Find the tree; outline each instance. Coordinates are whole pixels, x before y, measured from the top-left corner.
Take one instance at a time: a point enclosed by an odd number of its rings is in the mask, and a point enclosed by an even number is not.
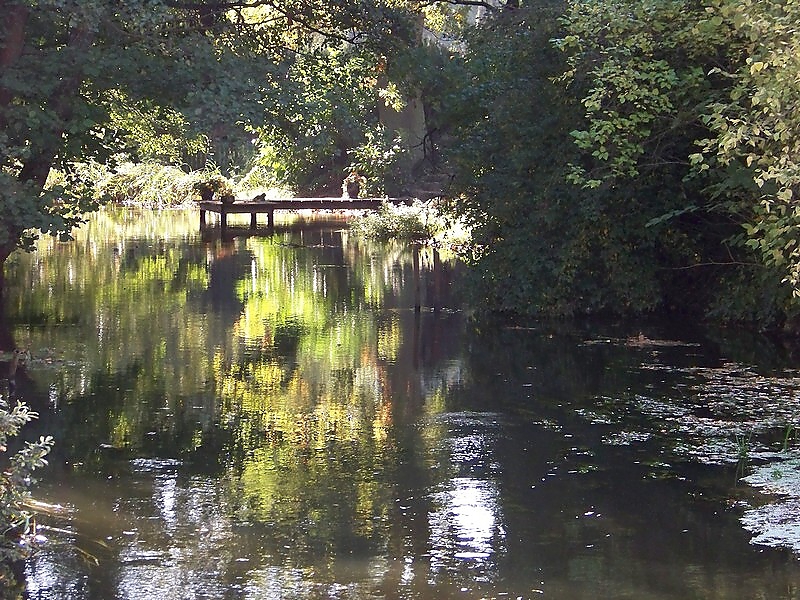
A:
[[[790,288],[794,299],[800,297],[800,203],[800,116],[793,108],[800,97],[800,82],[795,75],[800,69],[800,33],[796,27],[800,14],[800,3],[765,1],[742,2],[709,2],[706,26],[732,41],[728,50],[732,60],[729,68],[720,67],[713,72],[728,82],[727,95],[709,104],[702,117],[710,132],[709,136],[697,142],[701,152],[689,156],[696,170],[718,170],[724,174],[710,191],[731,212],[740,216],[744,231],[735,241],[755,251],[764,265],[779,274],[783,283]],[[792,310],[796,311],[796,300],[792,300]]]
[[[583,106],[585,122],[571,134],[583,153],[582,163],[572,165],[572,180],[592,188],[636,189],[642,179],[657,178],[676,192],[648,222],[661,235],[694,239],[696,249],[684,264],[674,264],[670,268],[703,271],[714,296],[704,308],[727,318],[780,322],[796,314],[800,277],[795,195],[800,122],[788,107],[796,101],[800,90],[792,74],[797,68],[799,37],[794,26],[800,16],[800,6],[793,2],[708,0],[704,2],[631,0],[623,2],[570,2],[563,21],[567,32],[557,44],[567,52],[570,68],[567,74]]]
[[[650,309],[660,301],[660,290],[654,267],[659,252],[654,240],[638,238],[631,232],[644,228],[648,216],[629,210],[635,199],[626,197],[615,203],[613,194],[602,191],[590,193],[566,182],[566,164],[579,159],[578,150],[569,143],[569,132],[580,124],[580,106],[562,85],[553,82],[565,65],[550,40],[561,32],[558,19],[564,9],[560,2],[539,2],[517,9],[504,11],[487,18],[467,37],[468,45],[465,54],[453,54],[444,61],[445,91],[435,104],[439,109],[436,124],[454,138],[445,154],[456,175],[455,186],[460,195],[452,208],[474,225],[473,242],[463,253],[471,265],[471,286],[478,307],[501,312],[530,315],[566,315],[607,310],[638,311]]]
[[[794,26],[800,10],[794,2],[706,0],[613,0],[550,2],[543,0],[493,14],[468,36],[464,55],[453,54],[443,70],[450,82],[436,100],[438,127],[456,137],[448,152],[462,196],[453,208],[475,224],[474,243],[466,249],[482,307],[511,313],[568,315],[598,312],[625,313],[669,309],[778,326],[796,315],[800,257],[796,231],[796,145],[800,136],[792,106],[799,92],[795,78],[798,41]]]
[[[295,115],[285,113],[303,82],[286,77],[299,56],[307,56],[338,45],[364,48],[376,55],[389,53],[398,40],[407,39],[407,11],[391,2],[265,0],[252,2],[222,1],[139,0],[122,4],[108,1],[85,2],[78,0],[0,0],[3,38],[0,61],[0,267],[15,248],[29,248],[39,232],[66,236],[93,204],[72,167],[75,161],[93,159],[105,161],[137,139],[134,131],[125,131],[124,118],[144,106],[167,115],[179,111],[196,132],[221,132],[217,139],[229,137],[228,130],[290,124]],[[69,174],[65,186],[49,188],[45,185],[52,167]]]
[[[134,90],[148,79],[152,88],[157,88],[159,82],[167,89],[164,77],[152,78],[170,57],[180,54],[180,44],[160,45],[150,44],[176,24],[174,16],[157,25],[168,11],[158,6],[126,5],[127,10],[113,10],[112,4],[71,2],[28,2],[2,0],[0,11],[10,17],[4,20],[4,43],[0,57],[0,243],[0,266],[15,248],[29,248],[39,232],[67,236],[91,204],[79,181],[68,179],[69,187],[44,188],[52,167],[71,173],[71,161],[93,157],[103,157],[113,152],[116,141],[104,127],[109,115],[109,91],[124,86]]]

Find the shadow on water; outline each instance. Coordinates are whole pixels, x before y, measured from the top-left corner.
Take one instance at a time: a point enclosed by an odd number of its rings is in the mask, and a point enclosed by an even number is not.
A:
[[[800,569],[790,540],[776,533],[769,486],[780,463],[784,492],[795,464],[785,425],[798,422],[793,358],[778,351],[764,363],[746,351],[758,338],[729,347],[725,333],[680,331],[672,324],[645,324],[642,332],[624,323],[512,326],[504,322],[470,322],[452,292],[458,268],[423,251],[418,258],[423,309],[416,313],[414,254],[402,244],[374,244],[353,237],[341,222],[278,227],[267,236],[201,237],[192,212],[153,216],[103,212],[70,244],[43,244],[36,255],[17,257],[8,277],[11,287],[5,320],[10,336],[32,348],[31,387],[19,394],[42,414],[25,435],[54,434],[57,444],[35,495],[64,509],[39,519],[48,544],[25,568],[28,598],[638,598],[797,598]],[[740,472],[744,439],[748,465]]]

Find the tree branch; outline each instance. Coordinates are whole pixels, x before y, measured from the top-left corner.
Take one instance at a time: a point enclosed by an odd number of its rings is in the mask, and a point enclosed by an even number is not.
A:
[[[421,3],[420,6],[432,6],[441,3],[459,6],[470,6],[486,8],[488,10],[495,12],[503,8],[482,0],[428,0]],[[509,0],[506,4],[506,6],[513,7],[519,6],[515,0]]]
[[[167,5],[177,10],[195,11],[207,14],[219,14],[231,10],[238,12],[246,8],[269,7],[291,22],[298,23],[302,28],[311,33],[315,33],[327,38],[351,44],[358,44],[361,36],[357,35],[348,36],[332,30],[327,30],[312,24],[310,20],[291,11],[283,3],[272,0],[229,1],[207,2],[198,2],[174,0]]]
[[[687,270],[701,267],[716,266],[749,266],[765,268],[765,265],[759,263],[736,261],[721,262],[713,261],[698,263],[692,265],[688,265],[677,267],[664,267],[660,270],[670,270],[674,271]]]

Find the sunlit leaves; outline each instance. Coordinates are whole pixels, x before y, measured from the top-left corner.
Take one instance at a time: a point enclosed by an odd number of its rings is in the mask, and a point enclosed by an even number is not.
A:
[[[108,128],[114,132],[114,138],[120,141],[119,153],[125,152],[135,160],[144,162],[157,161],[162,164],[173,165],[181,165],[188,162],[190,158],[208,151],[209,141],[206,135],[193,133],[185,116],[174,109],[161,106],[151,100],[134,100],[126,97],[122,91],[113,91],[109,96],[115,100],[110,103]]]
[[[450,61],[446,74],[464,77],[442,104],[457,141],[448,155],[457,172],[455,183],[465,195],[452,205],[473,229],[473,239],[464,252],[473,269],[472,289],[476,294],[475,306],[488,310],[529,315],[563,315],[604,310],[645,310],[657,303],[661,295],[651,266],[654,253],[651,232],[633,233],[648,219],[638,202],[628,194],[589,193],[564,181],[568,162],[575,162],[577,147],[570,142],[570,131],[579,132],[579,117],[584,109],[555,78],[564,69],[563,56],[552,47],[550,40],[558,31],[558,8],[548,3],[537,3],[526,8],[497,16],[472,34],[465,54]],[[636,126],[636,104],[649,101],[648,91],[653,86],[667,85],[671,73],[665,68],[654,69],[646,86],[640,86],[617,64],[615,86],[627,90],[629,103],[620,105],[618,113],[622,127]],[[610,139],[618,124],[601,120],[605,97],[599,92],[588,100],[591,110],[600,110],[597,129],[575,134],[589,145],[592,134]],[[619,157],[619,145],[593,146],[600,156]],[[641,141],[634,139],[629,150],[633,154]],[[668,102],[668,97],[656,95],[656,102]],[[645,117],[639,127],[651,126]]]
[[[684,2],[677,1],[570,3],[562,19],[566,33],[553,42],[566,53],[568,64],[565,79],[572,82],[584,108],[586,127],[572,132],[575,143],[593,159],[588,170],[579,164],[573,168],[571,180],[594,188],[607,180],[637,177],[644,166],[664,161],[685,160],[685,157],[670,155],[670,139],[659,145],[654,140],[665,140],[665,133],[682,124],[689,125],[700,116],[691,112],[692,105],[702,101],[704,84],[697,71],[705,53],[714,53],[717,39],[696,39],[698,15],[702,21],[703,12]],[[677,53],[686,56],[681,62],[674,59]]]
[[[738,58],[737,69],[727,74],[731,82],[730,95],[710,105],[705,120],[713,135],[699,142],[706,165],[738,166],[749,177],[749,185],[721,186],[716,190],[721,197],[734,202],[738,209],[750,212],[745,226],[748,238],[747,245],[757,251],[765,265],[784,272],[784,281],[792,287],[796,296],[800,294],[800,253],[795,232],[800,224],[796,196],[800,180],[800,121],[793,107],[800,97],[800,86],[796,74],[800,68],[800,36],[796,27],[800,14],[800,3],[763,0],[743,2],[714,2],[711,9],[718,18],[734,24],[740,37],[729,51]]]
[[[6,175],[42,186],[50,166],[66,171],[70,163],[92,159],[102,162],[124,150],[133,159],[155,159],[175,164],[186,162],[202,168],[206,152],[226,174],[248,168],[254,131],[264,131],[276,137],[267,144],[310,148],[306,165],[319,165],[321,157],[339,154],[340,165],[329,165],[336,171],[347,162],[342,149],[359,141],[357,133],[363,113],[369,113],[370,78],[355,47],[369,48],[383,55],[408,36],[411,13],[405,6],[377,1],[305,2],[205,3],[182,3],[138,0],[122,3],[37,0],[22,8],[23,20],[6,19],[2,27],[16,27],[5,38],[20,40],[5,56],[0,75],[0,167]],[[69,229],[70,222],[41,224],[61,212],[64,202],[37,201],[41,190],[28,190],[30,204],[5,223],[3,235],[10,243],[25,246],[38,229]],[[328,80],[313,76],[314,69]]]
[[[570,170],[569,180],[590,188],[605,186],[635,190],[643,178],[655,177],[687,198],[676,207],[672,201],[647,224],[661,228],[694,221],[703,213],[702,227],[694,227],[690,236],[700,243],[698,251],[712,258],[695,258],[689,262],[749,270],[759,261],[771,279],[781,280],[798,290],[799,255],[794,232],[799,222],[794,206],[800,169],[795,163],[800,149],[800,122],[790,108],[800,95],[797,79],[799,38],[795,30],[800,11],[796,2],[709,0],[699,3],[676,0],[628,0],[571,3],[563,19],[566,32],[555,42],[569,57],[564,79],[571,82],[583,105],[584,123],[571,134],[583,157]],[[728,292],[762,302],[759,290],[721,290],[719,298]],[[752,310],[761,313],[795,310],[786,304],[779,309]],[[763,277],[738,277],[737,281],[763,281]]]
[[[37,413],[30,410],[28,406],[18,401],[13,407],[8,407],[8,398],[4,397],[0,410],[0,499],[0,517],[2,524],[0,531],[0,566],[27,558],[35,548],[36,544],[31,511],[26,508],[26,502],[31,498],[29,488],[35,481],[32,476],[33,471],[47,465],[46,457],[55,442],[51,436],[41,437],[35,442],[25,441],[16,452],[8,452],[7,443],[19,444],[18,437],[22,428],[32,420],[38,417]]]

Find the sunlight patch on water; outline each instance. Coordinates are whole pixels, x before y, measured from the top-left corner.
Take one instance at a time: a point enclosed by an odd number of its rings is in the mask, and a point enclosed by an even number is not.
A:
[[[504,433],[503,417],[496,413],[460,412],[437,415],[428,422],[434,427],[446,429],[446,434],[440,438],[434,453],[439,454],[440,468],[449,465],[451,476],[439,483],[431,496],[432,506],[428,516],[430,564],[431,575],[469,569],[469,578],[475,581],[491,581],[497,576],[497,555],[505,552],[505,533],[501,491],[495,478],[502,470],[495,456],[497,443]]]
[[[270,567],[251,574],[250,582],[246,586],[244,597],[250,600],[277,600],[285,598],[305,598],[310,597],[315,585],[308,580],[305,573],[299,569],[286,569],[278,567]]]
[[[47,552],[43,552],[31,559],[26,566],[26,576],[27,598],[85,598],[90,587],[85,577],[82,577],[82,562],[78,557],[65,553],[60,554]]]
[[[438,507],[429,515],[430,529],[430,543],[432,550],[431,567],[433,571],[445,568],[452,558],[463,560],[477,560],[488,559],[503,547],[502,542],[505,536],[500,507],[500,494],[495,482],[468,478],[454,478],[447,483],[449,489],[434,494],[433,498]]]
[[[233,534],[230,519],[225,516],[226,503],[216,483],[200,477],[183,478],[179,472],[180,460],[138,459],[131,462],[131,472],[141,482],[143,490],[150,486],[150,495],[119,499],[116,511],[127,535],[120,540],[117,597],[129,599],[165,597],[221,597],[226,589],[225,570],[235,551],[231,543]]]

